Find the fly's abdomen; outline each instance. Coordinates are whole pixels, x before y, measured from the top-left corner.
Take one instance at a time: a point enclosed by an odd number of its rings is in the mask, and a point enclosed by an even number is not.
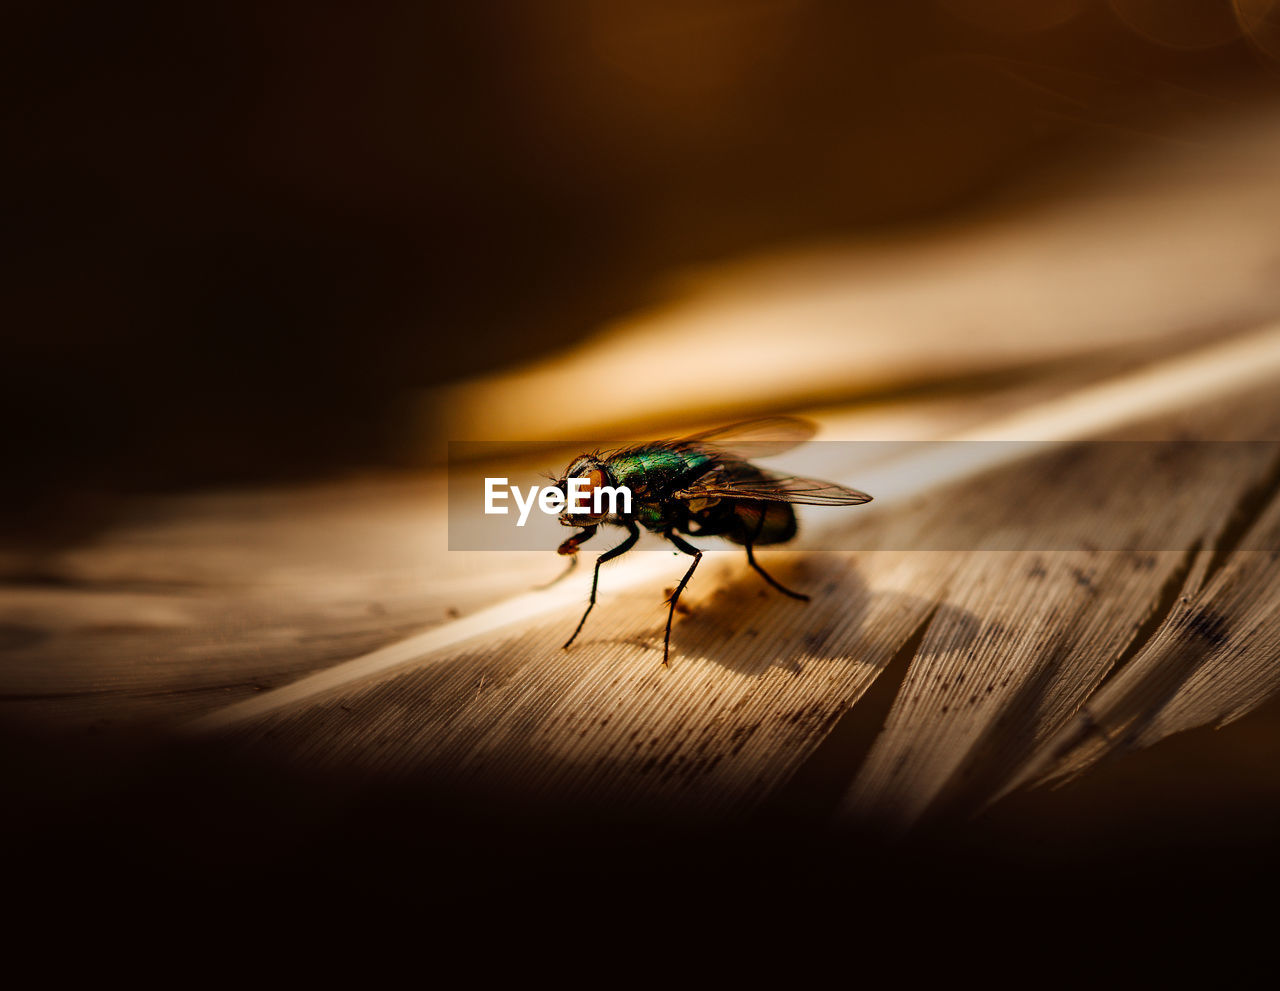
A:
[[[793,538],[797,531],[797,520],[793,509],[788,503],[757,501],[738,501],[733,504],[733,510],[742,525],[742,530],[725,534],[734,542],[741,544],[749,543],[758,545],[783,543]]]

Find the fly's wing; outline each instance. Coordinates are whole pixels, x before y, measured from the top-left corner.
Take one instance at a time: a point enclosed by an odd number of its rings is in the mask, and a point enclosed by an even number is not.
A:
[[[803,477],[777,475],[752,467],[752,472],[734,472],[731,466],[724,466],[708,472],[687,488],[675,493],[673,497],[684,500],[713,499],[733,499],[778,502],[807,505],[859,505],[871,501],[872,497],[863,492],[832,483]]]
[[[711,447],[718,452],[745,459],[772,456],[788,450],[811,438],[816,431],[815,425],[808,420],[789,416],[774,416],[744,421],[716,428],[669,442],[674,446]]]

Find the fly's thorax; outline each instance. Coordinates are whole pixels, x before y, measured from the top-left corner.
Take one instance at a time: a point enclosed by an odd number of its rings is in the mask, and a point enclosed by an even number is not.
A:
[[[692,448],[663,445],[634,448],[619,452],[609,459],[609,468],[620,485],[626,485],[645,499],[661,500],[682,489],[704,473],[714,460],[710,454]]]
[[[634,515],[636,522],[647,530],[659,534],[671,525],[671,521],[662,504],[654,503],[642,503],[637,507]]]

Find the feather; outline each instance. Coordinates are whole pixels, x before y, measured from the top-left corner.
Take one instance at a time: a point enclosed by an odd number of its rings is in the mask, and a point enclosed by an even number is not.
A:
[[[970,814],[1019,784],[1079,771],[1095,758],[1099,739],[1144,746],[1179,728],[1238,717],[1276,694],[1274,565],[1272,517],[1265,515],[1239,535],[1239,515],[1274,497],[1278,443],[1186,444],[1189,429],[1203,438],[1280,437],[1274,382],[1280,379],[1280,329],[1266,331],[1078,392],[958,436],[1008,438],[1038,432],[1038,443],[961,445],[974,456],[947,463],[946,477],[923,474],[910,463],[938,460],[917,450],[872,472],[867,486],[887,493],[875,519],[832,518],[815,528],[820,543],[856,527],[866,552],[773,556],[781,580],[817,590],[812,605],[800,606],[765,591],[734,556],[718,561],[691,587],[692,615],[676,627],[674,669],[659,667],[662,615],[656,590],[684,568],[664,555],[639,555],[604,572],[601,606],[609,621],[569,651],[559,649],[581,606],[583,589],[572,584],[498,600],[466,617],[201,718],[192,729],[233,734],[249,746],[288,750],[319,766],[354,766],[377,776],[429,772],[467,787],[609,803],[613,809],[676,809],[687,815],[732,815],[765,802],[796,774],[869,688],[914,641],[882,731],[861,766],[849,765],[841,815],[900,829],[934,817]],[[977,551],[921,550],[999,525],[1010,506],[1034,501],[1064,529],[1041,549]],[[1221,627],[1242,632],[1178,668],[1186,685],[1168,691],[1169,644],[1199,604],[1220,599]],[[1084,498],[1068,487],[1045,488],[1063,466],[1111,496]],[[1103,437],[1170,438],[1174,444],[1075,443],[1074,422]],[[1141,733],[1078,734],[1081,721],[1141,727]],[[1067,548],[1083,524],[1099,547]],[[1190,593],[1189,605],[1165,615],[1162,602]],[[1179,390],[1188,367],[1198,369],[1197,387]],[[1261,589],[1263,604],[1243,601],[1248,587]],[[1134,395],[1143,396],[1147,416],[1135,418]],[[1188,400],[1195,403],[1194,428],[1181,413]],[[1201,561],[1220,559],[1210,577]]]
[[[1142,196],[1110,195],[896,249],[827,250],[740,265],[672,308],[614,327],[565,358],[438,393],[465,437],[556,436],[589,426],[619,430],[839,402],[807,413],[830,439],[886,438],[890,444],[842,446],[839,466],[817,443],[789,451],[780,469],[871,493],[871,506],[805,510],[799,548],[761,555],[779,580],[813,593],[807,606],[772,593],[736,555],[709,554],[681,603],[669,672],[660,667],[664,596],[686,567],[664,554],[633,554],[603,570],[599,608],[573,650],[560,649],[587,597],[587,573],[535,593],[558,566],[553,554],[448,552],[447,481],[439,473],[139,501],[91,542],[2,557],[0,696],[9,715],[82,729],[106,721],[179,727],[311,769],[357,769],[392,778],[429,776],[479,790],[701,816],[735,815],[795,796],[821,762],[834,815],[899,831],[996,807],[1017,791],[1073,779],[1185,730],[1237,721],[1279,695],[1280,328],[1257,323],[1276,308],[1273,149],[1235,149],[1239,181],[1204,190],[1199,179],[1143,181]],[[866,397],[971,374],[966,392],[912,393],[869,407]],[[604,382],[607,402],[546,403]],[[871,727],[865,747],[848,745],[853,723]],[[776,452],[800,437],[781,417]],[[1018,372],[1011,387],[979,378]]]

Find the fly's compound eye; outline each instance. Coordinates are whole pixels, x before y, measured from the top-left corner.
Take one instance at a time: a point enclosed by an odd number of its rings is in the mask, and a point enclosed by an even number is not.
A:
[[[569,509],[581,519],[595,517],[596,490],[604,484],[605,478],[603,471],[597,468],[588,470],[584,475],[575,477],[576,485],[569,485],[567,493]]]

